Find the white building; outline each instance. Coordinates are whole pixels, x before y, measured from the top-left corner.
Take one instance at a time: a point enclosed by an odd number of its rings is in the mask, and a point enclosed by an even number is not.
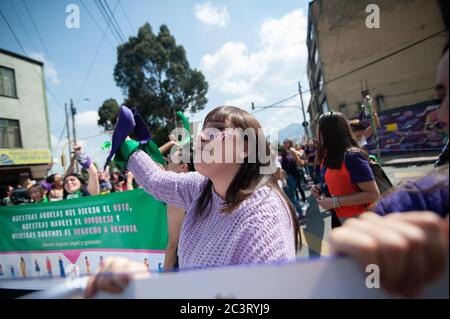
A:
[[[9,51],[0,49],[0,185],[21,183],[25,178],[37,179],[44,178],[49,170],[51,162],[51,148],[44,71],[44,63]]]

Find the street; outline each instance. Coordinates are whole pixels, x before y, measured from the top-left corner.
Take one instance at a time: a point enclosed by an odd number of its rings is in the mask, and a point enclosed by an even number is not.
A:
[[[330,250],[327,240],[326,240],[331,229],[331,215],[327,212],[321,211],[313,197],[308,197],[308,201],[310,205],[307,214],[307,221],[301,224],[301,231],[303,243],[302,247],[298,255],[304,257],[311,257],[326,256],[330,254]],[[392,166],[384,167],[385,172],[389,177],[394,185],[399,185],[397,184],[406,179],[414,179],[423,176],[433,168],[432,164],[418,166],[414,165],[405,167],[396,167]],[[309,196],[309,191],[306,191],[306,195]]]

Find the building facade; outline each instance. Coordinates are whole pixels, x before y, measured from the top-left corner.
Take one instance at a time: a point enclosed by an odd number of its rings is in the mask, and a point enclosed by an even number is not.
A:
[[[309,5],[307,42],[308,50],[308,65],[307,69],[311,92],[311,98],[308,108],[311,120],[311,130],[314,135],[317,129],[317,120],[320,114],[331,110],[343,112],[349,119],[361,117],[362,96],[368,93],[375,98],[377,110],[382,118],[382,127],[379,132],[380,138],[386,137],[384,143],[385,151],[406,150],[404,140],[414,134],[416,140],[420,140],[426,134],[431,137],[432,143],[424,143],[424,147],[441,148],[443,138],[439,128],[432,128],[432,132],[427,132],[426,127],[430,128],[430,113],[437,108],[435,93],[436,67],[448,38],[447,28],[448,24],[447,17],[444,13],[448,8],[446,1],[432,0],[380,0],[375,2],[368,0],[314,0]],[[378,6],[379,29],[371,23],[374,12],[368,5],[374,3]]]
[[[0,185],[13,185],[21,183],[28,178],[33,179],[40,179],[45,177],[51,165],[51,148],[46,95],[44,71],[43,63],[0,48]]]

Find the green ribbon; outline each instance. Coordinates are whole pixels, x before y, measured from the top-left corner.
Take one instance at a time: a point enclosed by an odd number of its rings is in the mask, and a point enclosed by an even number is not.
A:
[[[180,111],[177,111],[176,114],[182,121],[184,129],[190,134],[178,144],[182,147],[190,143],[192,139],[191,136],[189,121],[187,117]]]
[[[113,159],[115,163],[120,169],[125,170],[127,166],[127,163],[131,155],[136,151],[141,150],[148,154],[152,159],[154,161],[162,165],[165,165],[165,161],[156,144],[151,140],[145,144],[141,144],[134,140],[127,140],[122,143],[119,148]]]

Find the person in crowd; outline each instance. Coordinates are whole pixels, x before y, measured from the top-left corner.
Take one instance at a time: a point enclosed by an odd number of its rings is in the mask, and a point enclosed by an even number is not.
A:
[[[359,262],[364,270],[369,263],[379,265],[380,269],[382,287],[393,294],[405,297],[417,297],[427,285],[440,277],[448,265],[449,247],[449,168],[448,163],[434,169],[431,173],[424,177],[404,183],[381,198],[372,208],[373,212],[362,214],[359,219],[354,219],[345,223],[342,227],[332,231],[329,240],[332,251],[337,254],[343,254],[351,256]],[[436,94],[441,103],[437,114],[438,120],[442,123],[447,134],[449,133],[449,53],[447,44],[437,70]]]
[[[282,168],[281,162],[280,160],[280,156],[278,156],[276,160],[277,171],[276,172],[273,176],[279,187],[285,191],[286,194],[287,182],[287,177],[286,173]]]
[[[53,174],[49,176],[48,176],[45,181],[49,184],[52,186],[48,192],[48,195],[49,201],[58,201],[63,199],[64,195],[64,179],[62,175],[60,174]]]
[[[317,141],[312,139],[310,140],[309,140],[306,147],[305,152],[306,158],[307,156],[306,163],[307,171],[313,182],[313,183],[318,184],[320,181],[320,164],[318,160],[317,151],[318,153],[318,148]]]
[[[180,270],[219,266],[292,261],[295,257],[299,239],[299,229],[293,205],[274,181],[272,175],[274,171],[273,161],[260,159],[257,149],[262,146],[266,154],[270,154],[270,148],[256,119],[249,113],[236,107],[224,106],[212,110],[206,117],[201,134],[196,142],[196,156],[195,167],[196,171],[182,174],[163,170],[144,152],[139,149],[139,143],[131,140],[124,141],[118,151],[121,158],[128,159],[127,168],[132,171],[137,181],[148,192],[158,199],[186,210],[186,216],[180,235],[178,250]],[[125,259],[113,259],[105,262],[105,267],[89,280],[85,295],[92,296],[98,290],[117,292],[123,290],[130,278],[130,270],[142,270],[142,263],[137,265]],[[234,161],[225,162],[225,155],[228,151]],[[216,156],[218,152],[222,157],[205,160],[206,155]],[[235,128],[254,134],[243,136]],[[262,168],[270,168],[266,174],[261,173]],[[248,147],[252,143],[258,147]],[[112,276],[103,274],[113,272]]]
[[[168,244],[166,250],[163,268],[164,271],[178,270],[178,258],[177,253],[180,234],[182,225],[185,218],[185,210],[174,205],[168,204],[167,209],[168,237]],[[195,171],[192,154],[190,160],[184,163],[182,153],[183,149],[180,148],[170,156],[167,156],[167,161],[166,170],[177,173],[183,174]]]
[[[312,195],[316,198],[319,205],[327,210],[334,209],[341,223],[346,219],[355,217],[366,211],[368,207],[378,199],[380,195],[374,176],[370,167],[367,155],[364,151],[359,148],[356,142],[353,138],[348,122],[345,116],[338,112],[331,112],[321,115],[318,122],[318,132],[319,142],[318,159],[322,164],[321,173],[328,189],[329,196],[323,196],[323,186],[315,185],[312,188]]]
[[[171,134],[170,136],[169,134],[169,141],[165,144],[160,147],[159,148],[160,153],[163,155],[165,154],[173,148],[171,147],[178,145],[177,139],[176,139],[175,135]]]
[[[99,186],[100,190],[100,194],[108,194],[110,193],[112,189],[112,185],[109,179],[109,177],[107,171],[108,170],[104,171],[99,171],[98,174]]]
[[[301,153],[296,150],[293,146],[293,142],[289,139],[285,139],[283,142],[283,146],[292,159],[294,159],[296,166],[296,173],[292,172],[295,179],[295,185],[296,185],[295,189],[294,194],[297,200],[298,200],[297,190],[299,190],[301,197],[302,202],[306,202],[306,197],[302,184],[303,184],[302,177],[299,171],[299,167],[303,167],[305,165],[305,161],[301,158]]]
[[[353,137],[357,143],[359,147],[367,151],[367,148],[368,140],[375,132],[380,126],[381,124],[378,114],[374,106],[372,96],[368,95],[364,97],[365,105],[371,108],[371,112],[373,115],[375,127],[371,125],[368,126],[359,119],[349,120],[349,124],[352,130]]]
[[[19,185],[13,190],[13,192],[11,194],[11,203],[14,205],[19,205],[24,204],[31,203],[31,197],[30,197],[28,189]]]
[[[81,146],[75,146],[74,149],[77,160],[82,167],[87,170],[89,176],[89,180],[87,185],[82,176],[75,173],[71,173],[65,176],[64,181],[64,199],[70,199],[83,197],[85,196],[96,195],[100,193],[99,182],[97,175],[97,169],[90,159],[86,154],[82,152]]]
[[[133,190],[134,188],[133,184],[134,178],[134,177],[131,171],[127,170],[125,173],[126,181],[126,190]]]
[[[295,148],[295,149],[299,155],[301,161],[302,161],[300,166],[298,163],[297,167],[300,175],[301,186],[304,187],[306,184],[306,180],[305,171],[307,163],[307,158],[305,152],[305,147],[302,145],[297,144]]]
[[[14,189],[12,186],[8,185],[4,185],[0,187],[0,206],[7,206],[12,205],[11,199],[11,195]]]
[[[33,182],[29,177],[20,177],[19,185],[18,186],[22,187],[28,190],[34,183]]]
[[[296,163],[295,161],[288,152],[285,147],[280,147],[279,150],[280,161],[282,169],[286,175],[287,186],[284,190],[289,199],[296,209],[297,211],[298,217],[301,221],[306,217],[303,211],[302,206],[299,202],[295,196],[297,185],[297,177],[296,179],[298,173]]]
[[[113,185],[112,192],[123,192],[125,189],[125,177],[121,174],[120,174],[116,177],[115,178],[115,182],[114,180]]]
[[[33,203],[43,203],[48,202],[47,195],[47,189],[45,188],[40,184],[34,184],[34,185],[30,187],[28,191],[29,191],[30,199],[31,197]]]

